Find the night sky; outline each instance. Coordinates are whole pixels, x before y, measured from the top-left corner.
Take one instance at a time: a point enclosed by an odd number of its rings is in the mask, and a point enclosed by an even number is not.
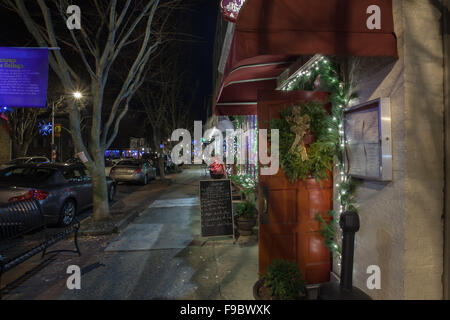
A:
[[[182,42],[175,44],[185,58],[183,62],[183,66],[187,75],[186,83],[191,83],[198,82],[199,86],[194,97],[194,102],[191,108],[191,114],[194,119],[206,121],[205,101],[211,100],[212,89],[213,55],[214,39],[219,0],[184,0],[189,4],[191,9],[185,12],[180,13],[178,17],[183,25],[183,32],[189,33],[198,38],[196,41]],[[22,21],[16,14],[0,6],[0,46],[35,46],[34,40],[29,34]],[[118,139],[120,142],[115,144],[121,145],[125,144],[128,137],[143,135],[143,129],[136,133],[134,128],[143,126],[142,120],[132,112],[130,112],[122,122]],[[57,80],[50,70],[49,87]],[[189,105],[188,100],[185,105]],[[81,8],[83,4],[79,4]]]
[[[212,59],[218,6],[218,1],[214,0],[199,0],[198,10],[197,14],[192,15],[190,19],[193,23],[193,33],[197,35],[203,39],[203,41],[198,43],[193,43],[191,48],[192,56],[190,56],[191,64],[188,64],[194,71],[195,78],[192,80],[198,79],[200,83],[199,91],[197,95],[196,102],[193,110],[197,120],[205,120],[206,112],[204,109],[204,99],[209,97],[212,93],[213,63]]]

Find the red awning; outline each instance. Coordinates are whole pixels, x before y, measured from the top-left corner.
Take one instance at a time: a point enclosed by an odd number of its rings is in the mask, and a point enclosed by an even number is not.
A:
[[[216,114],[232,115],[239,111],[239,106],[248,105],[241,111],[256,114],[257,89],[276,89],[275,78],[282,73],[287,66],[284,62],[292,62],[297,56],[318,54],[349,56],[385,56],[398,57],[393,23],[392,0],[323,0],[319,1],[307,0],[246,0],[240,10],[237,20],[233,40],[228,57],[222,88],[217,100]],[[281,63],[270,67],[262,67],[266,63]],[[380,28],[375,24],[380,21]],[[252,103],[252,107],[247,103]]]
[[[244,60],[239,63],[230,71],[228,71],[230,66],[226,65],[225,72],[229,74],[224,79],[218,96],[219,98],[216,103],[215,111],[217,115],[251,115],[256,114],[257,96],[258,89],[272,90],[276,88],[277,84],[276,78],[293,62],[294,57],[283,56],[262,56]]]

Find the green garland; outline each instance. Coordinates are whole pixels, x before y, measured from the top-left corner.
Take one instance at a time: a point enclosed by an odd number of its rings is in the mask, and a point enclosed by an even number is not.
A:
[[[351,100],[357,97],[356,94],[350,92],[350,83],[341,81],[341,72],[335,59],[323,57],[320,60],[315,62],[309,70],[303,72],[292,81],[288,85],[284,90],[314,90],[317,77],[320,82],[320,91],[325,91],[329,93],[328,99],[332,106],[331,115],[322,120],[324,122],[316,125],[322,128],[327,127],[326,141],[333,145],[333,155],[335,159],[335,164],[339,172],[339,177],[340,181],[337,184],[339,191],[338,200],[340,203],[341,212],[349,210],[356,210],[355,194],[356,186],[355,180],[345,175],[343,157],[344,146],[343,127],[343,122],[344,110]],[[336,223],[338,219],[338,213],[335,211],[331,211],[327,214],[332,218],[331,223],[327,223],[319,212],[316,216],[316,220],[319,221],[321,227],[319,232],[324,238],[324,244],[331,252],[341,254],[341,248],[336,240],[337,234],[337,228]]]
[[[233,116],[233,120],[232,122],[234,126],[235,129],[240,129],[242,125],[246,122],[247,118],[247,116]]]
[[[305,180],[310,175],[316,178],[318,181],[327,179],[328,173],[332,168],[334,153],[334,141],[329,133],[326,120],[328,116],[325,111],[322,104],[315,102],[300,104],[301,110],[301,116],[309,116],[310,120],[310,131],[318,139],[310,145],[307,152],[308,158],[303,160],[297,146],[296,151],[290,151],[295,139],[295,135],[291,130],[291,124],[286,119],[292,115],[292,111],[294,106],[281,110],[281,118],[271,120],[271,129],[278,129],[280,138],[279,148],[280,156],[280,165],[287,177],[293,182],[299,179]]]

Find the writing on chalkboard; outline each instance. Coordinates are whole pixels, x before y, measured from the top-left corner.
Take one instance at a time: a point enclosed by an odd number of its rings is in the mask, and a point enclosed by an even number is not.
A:
[[[201,216],[201,231],[203,237],[215,236],[234,235],[232,206],[231,187],[231,180],[205,180],[200,182],[200,194]]]

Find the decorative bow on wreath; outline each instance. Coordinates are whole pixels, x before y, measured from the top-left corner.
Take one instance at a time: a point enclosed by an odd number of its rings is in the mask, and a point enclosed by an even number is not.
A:
[[[305,161],[308,159],[307,151],[303,141],[304,137],[309,129],[310,127],[310,118],[308,115],[302,116],[301,113],[301,106],[294,106],[292,110],[292,115],[285,118],[291,126],[291,132],[295,134],[295,139],[290,149],[290,152],[295,152],[298,147],[302,160]]]

